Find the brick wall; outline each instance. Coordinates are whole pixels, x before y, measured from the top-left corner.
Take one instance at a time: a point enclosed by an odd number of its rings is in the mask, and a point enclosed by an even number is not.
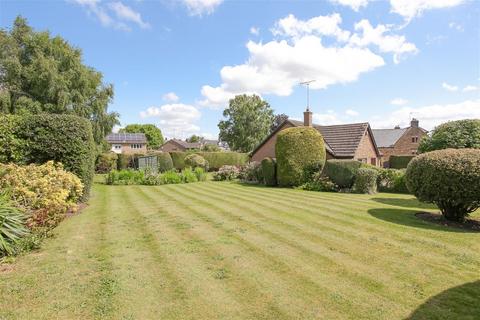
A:
[[[379,148],[383,155],[382,156],[383,162],[388,162],[391,155],[412,155],[416,154],[420,141],[427,133],[420,128],[416,127],[410,127],[395,144],[393,147],[385,148]],[[418,138],[413,143],[412,138]]]
[[[366,159],[366,163],[378,166],[380,165],[380,160],[377,155],[374,144],[373,143],[372,138],[368,130],[367,130],[362,138],[360,143],[356,151],[354,158],[355,160],[359,160]]]

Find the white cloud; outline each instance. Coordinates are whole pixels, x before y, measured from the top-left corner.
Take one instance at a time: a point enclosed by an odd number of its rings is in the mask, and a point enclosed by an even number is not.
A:
[[[159,119],[159,126],[164,134],[164,135],[168,137],[185,138],[193,134],[198,134],[200,131],[200,127],[195,123],[200,119],[201,115],[200,111],[195,106],[184,104],[177,103],[179,104],[166,104],[159,107],[151,107],[139,113],[141,118],[149,118],[153,117]]]
[[[202,93],[205,99],[201,105],[220,105],[226,102],[236,94],[244,93],[273,94],[280,96],[287,96],[291,94],[295,86],[306,79],[317,79],[311,84],[310,89],[323,89],[332,84],[345,83],[356,81],[361,74],[367,72],[384,65],[383,58],[373,53],[368,48],[354,48],[349,46],[341,47],[323,47],[320,38],[313,36],[304,36],[291,45],[286,40],[269,42],[265,44],[248,41],[247,46],[250,56],[246,63],[240,65],[223,67],[220,72],[223,83],[219,87],[203,86]]]
[[[149,24],[143,21],[140,14],[129,7],[119,2],[112,2],[105,6],[101,4],[100,0],[70,0],[70,1],[79,5],[86,10],[87,14],[95,16],[100,22],[102,26],[124,31],[131,31],[131,27],[124,22],[134,22],[142,28],[149,28]],[[116,17],[115,19],[111,14],[112,10]]]
[[[365,7],[368,5],[369,0],[328,0],[332,3],[350,7],[351,9],[355,11],[359,11],[360,8]]]
[[[468,85],[461,90],[464,92],[470,92],[480,90],[480,87],[479,87],[472,85]]]
[[[424,11],[435,9],[450,8],[462,4],[465,0],[390,0],[391,11],[400,15],[404,17],[407,22],[414,18],[422,15]]]
[[[342,21],[341,16],[337,13],[326,16],[318,16],[305,21],[298,20],[294,15],[290,14],[286,17],[276,22],[275,26],[271,31],[275,35],[290,37],[294,39],[297,39],[306,35],[331,36],[335,37],[340,41],[347,41],[350,35],[349,31],[342,30],[339,26]]]
[[[142,20],[140,13],[135,11],[131,8],[127,6],[120,2],[111,2],[113,3],[109,3],[109,7],[116,15],[119,19],[132,22],[137,24],[141,28],[145,29],[150,27],[150,25]]]
[[[395,98],[390,101],[390,104],[394,105],[398,105],[399,106],[404,105],[408,103],[408,100],[401,98]]]
[[[449,24],[449,28],[454,29],[458,31],[462,32],[464,31],[464,27],[461,25],[454,22],[450,22]]]
[[[362,47],[364,47],[372,44],[377,46],[381,52],[389,52],[394,53],[394,63],[398,64],[402,55],[409,53],[414,54],[419,52],[414,43],[407,42],[405,36],[393,35],[384,35],[391,31],[390,27],[385,25],[380,24],[374,28],[368,20],[364,19],[355,24],[355,31],[361,31],[362,35],[354,34],[350,39],[350,43]]]
[[[224,0],[181,0],[187,8],[189,12],[190,15],[195,16],[200,16],[212,14],[215,10],[223,1]]]
[[[162,97],[163,100],[169,102],[176,102],[180,99],[179,98],[174,92],[169,92],[165,94]]]
[[[380,116],[370,122],[373,128],[392,128],[398,124],[403,127],[408,126],[409,124],[409,120],[412,116],[420,120],[420,126],[428,130],[432,129],[439,124],[449,121],[464,119],[476,119],[480,118],[480,99],[476,100],[469,100],[457,103],[442,105],[438,104],[416,108],[408,107],[403,107],[387,115]]]
[[[449,83],[444,82],[443,81],[442,86],[445,90],[452,92],[454,92],[458,91],[458,86],[447,84]]]
[[[346,115],[349,116],[354,117],[359,115],[359,112],[356,111],[352,109],[347,109],[345,112]]]
[[[250,33],[254,35],[259,35],[260,29],[257,27],[253,27],[253,25],[250,29]]]

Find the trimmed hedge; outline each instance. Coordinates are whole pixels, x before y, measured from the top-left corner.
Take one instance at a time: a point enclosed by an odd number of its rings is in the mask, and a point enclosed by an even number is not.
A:
[[[7,150],[2,150],[4,156],[7,160],[19,163],[31,163],[42,164],[50,160],[62,163],[65,169],[77,175],[81,180],[84,186],[82,201],[88,197],[94,174],[96,155],[96,148],[93,137],[90,121],[84,118],[71,115],[45,114],[35,114],[22,116],[6,115],[0,116],[0,123],[9,122],[14,125],[15,130],[8,135],[24,147],[18,148],[11,148]]]
[[[96,167],[95,169],[96,173],[107,173],[111,171],[112,170],[116,170],[117,168],[117,164],[118,156],[116,153],[110,152],[99,154],[96,161]]]
[[[158,164],[158,168],[159,172],[163,172],[172,170],[174,168],[172,158],[169,152],[162,152],[161,153],[157,153]]]
[[[187,155],[194,153],[200,155],[208,161],[210,170],[216,171],[225,165],[231,165],[240,166],[245,165],[248,161],[248,154],[244,153],[232,152],[190,152],[172,151],[170,153],[173,163],[174,168],[180,170],[184,168],[185,164],[184,160]]]
[[[276,174],[276,160],[269,157],[267,157],[262,160],[261,164],[262,170],[262,174],[264,181],[265,185],[269,186],[273,186],[277,185]]]
[[[275,147],[277,162],[277,178],[279,186],[297,186],[301,185],[311,178],[304,173],[311,172],[313,167],[317,171],[321,171],[324,166],[326,157],[326,152],[323,138],[317,130],[311,127],[296,127],[283,130],[278,133]]]
[[[389,161],[389,167],[393,169],[403,169],[407,168],[408,164],[414,157],[415,156],[397,156],[391,155]]]
[[[421,154],[413,159],[408,166],[406,173],[407,187],[419,200],[436,204],[440,209],[445,218],[449,220],[462,222],[469,213],[473,212],[480,207],[480,149],[444,149]]]
[[[197,154],[190,154],[185,157],[184,162],[187,167],[195,168],[199,167],[205,169],[203,170],[208,171],[209,164],[208,161],[205,160],[205,158]]]
[[[362,163],[356,160],[342,160],[332,159],[327,161],[326,162],[325,167],[323,173],[333,182],[340,188],[351,188],[353,185],[358,171],[362,165]]]
[[[359,193],[372,194],[376,193],[377,189],[377,185],[378,171],[370,168],[362,167],[358,169],[357,173],[353,187],[354,192]]]

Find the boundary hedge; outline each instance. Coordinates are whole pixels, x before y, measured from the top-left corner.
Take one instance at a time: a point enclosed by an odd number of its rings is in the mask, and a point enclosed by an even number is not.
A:
[[[415,156],[397,156],[391,155],[389,161],[389,167],[393,169],[406,169],[409,163]]]
[[[191,152],[172,151],[170,154],[173,162],[173,166],[177,169],[180,170],[184,168],[185,164],[184,160],[187,155],[192,154],[197,154],[201,156],[208,161],[210,170],[216,171],[225,165],[229,165],[240,166],[245,165],[248,161],[248,154],[244,153],[232,152]]]

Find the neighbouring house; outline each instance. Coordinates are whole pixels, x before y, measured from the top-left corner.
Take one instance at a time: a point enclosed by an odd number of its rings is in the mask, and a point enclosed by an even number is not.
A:
[[[304,122],[287,119],[280,125],[262,142],[251,152],[251,161],[261,161],[266,157],[270,157],[275,158],[275,146],[278,133],[287,128],[303,126],[311,126],[319,131],[322,135],[324,139],[327,153],[327,159],[352,159],[377,166],[381,166],[381,156],[377,146],[369,123],[360,123],[324,126],[312,123],[312,112],[304,111]]]
[[[147,141],[146,137],[144,133],[114,133],[107,135],[106,140],[111,146],[111,151],[119,154],[124,153],[147,153]]]
[[[160,150],[165,152],[176,151],[184,151],[197,150],[207,145],[214,145],[219,146],[223,150],[228,150],[228,145],[227,147],[223,144],[216,140],[202,139],[201,141],[192,143],[177,139],[170,139],[163,144],[160,148]]]
[[[373,129],[373,134],[378,147],[382,155],[383,167],[389,167],[389,161],[391,156],[413,156],[417,154],[419,143],[424,136],[428,134],[428,131],[419,126],[419,120],[413,118],[411,121],[410,126],[405,128],[401,128],[398,126],[392,129]]]

